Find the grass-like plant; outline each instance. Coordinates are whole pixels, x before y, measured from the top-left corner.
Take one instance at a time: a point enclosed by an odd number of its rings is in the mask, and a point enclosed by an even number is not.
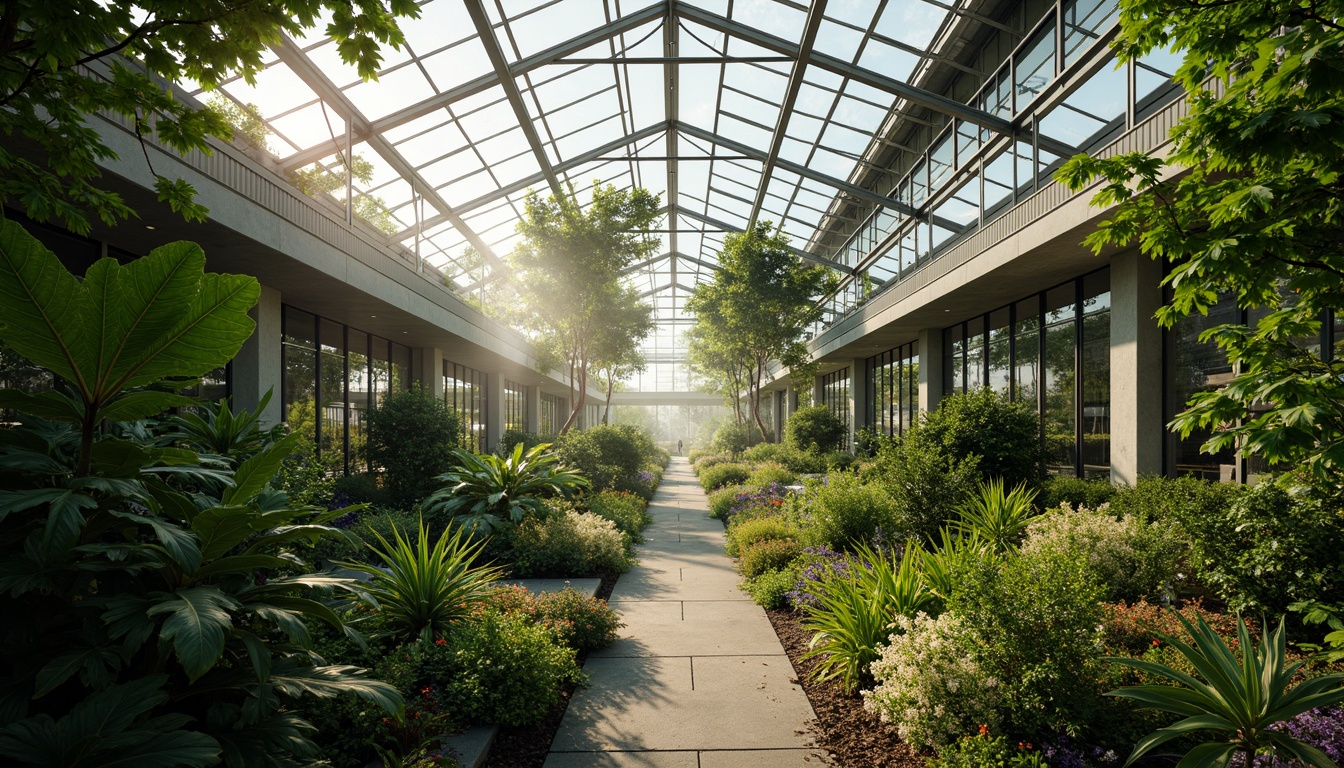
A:
[[[1318,707],[1330,707],[1344,700],[1344,674],[1331,674],[1292,683],[1305,661],[1288,662],[1283,622],[1255,646],[1245,622],[1239,618],[1237,632],[1241,659],[1201,617],[1195,624],[1176,613],[1191,641],[1159,633],[1158,637],[1178,650],[1196,671],[1192,675],[1152,661],[1120,657],[1111,660],[1173,683],[1132,686],[1108,694],[1133,700],[1146,708],[1185,716],[1182,720],[1140,739],[1125,766],[1130,765],[1156,747],[1173,739],[1198,732],[1217,733],[1219,739],[1195,746],[1183,758],[1177,768],[1212,768],[1226,766],[1239,753],[1250,766],[1255,755],[1269,749],[1291,756],[1315,768],[1338,768],[1337,764],[1317,748],[1271,726]]]
[[[838,679],[847,692],[853,692],[873,661],[877,659],[891,632],[892,619],[898,615],[912,616],[931,605],[932,596],[922,579],[916,556],[902,557],[880,553],[865,545],[858,545],[851,568],[806,588],[817,601],[806,606],[802,626],[813,634],[805,659],[818,658],[819,662],[812,672],[814,678],[820,680]]]
[[[453,451],[454,462],[461,468],[440,475],[437,479],[446,485],[427,497],[424,506],[427,514],[446,514],[457,519],[457,523],[473,530],[483,527],[487,530],[498,530],[509,524],[521,522],[530,514],[542,514],[546,498],[570,496],[578,490],[589,487],[588,479],[562,465],[558,456],[551,452],[549,442],[526,449],[519,442],[508,456],[480,455],[458,449]]]
[[[463,529],[445,530],[432,546],[424,523],[420,520],[418,533],[414,543],[394,526],[392,542],[375,531],[379,546],[368,544],[384,565],[348,562],[344,566],[371,576],[371,581],[357,589],[362,598],[381,613],[389,632],[401,638],[431,640],[471,613],[472,609],[488,599],[492,591],[492,583],[502,575],[501,569],[493,566],[474,566],[473,561],[485,544],[485,540],[473,541],[466,537]]]
[[[940,543],[934,548],[917,550],[920,568],[925,584],[935,600],[944,603],[950,599],[959,572],[964,572],[964,564],[994,555],[988,544],[974,537],[956,535],[951,528],[944,526],[940,533]]]
[[[1019,544],[1035,511],[1033,504],[1037,491],[1028,488],[1025,483],[1020,483],[1010,491],[1006,491],[1004,482],[1000,477],[979,485],[978,493],[957,509],[961,518],[953,524],[954,531],[964,536],[973,537],[985,542],[998,551],[1006,551]]]

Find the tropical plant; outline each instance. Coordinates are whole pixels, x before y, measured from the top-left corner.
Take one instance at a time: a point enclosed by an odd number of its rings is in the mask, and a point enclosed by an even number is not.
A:
[[[1158,730],[1139,741],[1126,764],[1132,764],[1154,748],[1174,739],[1203,732],[1214,732],[1221,738],[1192,747],[1181,762],[1180,767],[1225,766],[1238,754],[1248,763],[1263,750],[1276,750],[1316,768],[1337,768],[1337,764],[1319,749],[1270,726],[1315,708],[1332,706],[1344,700],[1344,674],[1336,673],[1309,678],[1294,684],[1306,661],[1288,662],[1283,621],[1255,645],[1245,622],[1238,619],[1237,636],[1241,659],[1200,616],[1195,624],[1177,614],[1191,641],[1160,633],[1158,637],[1178,650],[1195,669],[1193,676],[1156,662],[1125,657],[1111,658],[1112,662],[1132,667],[1153,677],[1172,681],[1172,685],[1152,684],[1122,688],[1108,694],[1137,701],[1142,707],[1184,716],[1183,720]]]
[[[932,597],[922,579],[916,558],[878,552],[865,545],[858,545],[850,567],[806,588],[816,601],[805,604],[803,628],[814,633],[803,659],[820,659],[811,674],[818,680],[837,680],[851,693],[868,674],[869,665],[878,657],[891,632],[890,625],[895,616],[912,616],[928,607]]]
[[[507,457],[474,454],[460,449],[453,452],[453,461],[459,468],[438,476],[437,480],[445,485],[427,498],[424,505],[427,514],[451,516],[455,525],[467,527],[473,532],[499,530],[509,525],[520,523],[530,515],[544,514],[547,498],[566,498],[590,485],[585,478],[563,466],[549,444],[544,443],[525,450],[520,442]]]
[[[189,448],[197,453],[220,457],[231,467],[235,467],[284,435],[284,426],[278,424],[267,430],[261,428],[261,417],[273,393],[268,389],[255,410],[242,409],[234,412],[227,398],[214,402],[203,402],[168,418],[162,433],[162,441]]]
[[[9,764],[186,766],[280,762],[313,752],[307,724],[289,705],[306,693],[325,697],[351,691],[391,711],[402,703],[395,690],[352,667],[326,664],[311,653],[307,621],[323,621],[340,630],[343,622],[319,599],[322,591],[351,588],[352,580],[328,574],[305,574],[293,547],[337,532],[326,523],[342,513],[298,506],[267,485],[298,440],[292,436],[269,443],[233,469],[202,466],[200,456],[188,449],[155,445],[136,421],[191,402],[170,389],[228,362],[254,330],[247,313],[260,291],[252,278],[204,273],[205,255],[189,242],[166,245],[123,267],[110,257],[94,263],[80,282],[16,223],[0,220],[0,302],[5,308],[1,333],[9,347],[60,377],[57,387],[35,395],[5,389],[0,400],[24,414],[24,425],[0,432],[0,611],[0,674],[7,683],[0,697],[0,759]]]
[[[979,486],[978,492],[959,508],[960,518],[952,524],[953,530],[960,535],[977,539],[986,543],[997,551],[1004,552],[1016,547],[1021,541],[1036,511],[1033,503],[1037,492],[1022,483],[1006,493],[1002,479],[996,478]]]
[[[491,595],[491,585],[502,573],[498,567],[473,565],[485,544],[484,540],[472,542],[462,529],[444,530],[434,544],[430,544],[428,531],[421,519],[414,543],[394,526],[392,542],[374,530],[378,545],[367,544],[382,563],[342,562],[343,566],[372,577],[370,582],[357,588],[360,598],[377,611],[390,632],[402,640],[418,639],[430,642],[467,616]]]

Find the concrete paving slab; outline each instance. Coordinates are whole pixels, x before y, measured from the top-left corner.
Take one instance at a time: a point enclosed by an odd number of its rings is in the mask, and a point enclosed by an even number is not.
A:
[[[707,659],[639,658],[588,658],[591,685],[574,693],[551,748],[553,752],[770,749],[785,748],[801,749],[812,746],[803,726],[813,713],[800,687],[788,681],[794,675],[785,655],[762,661],[761,657]],[[732,695],[724,696],[725,688],[732,688]]]
[[[699,768],[814,768],[831,765],[824,751],[813,749],[794,750],[790,749],[764,750],[703,751],[699,753]]]
[[[577,752],[565,753],[553,752],[547,755],[543,768],[699,768],[698,753],[693,751],[660,752],[643,751],[639,752]]]
[[[640,567],[620,578],[609,600],[613,604],[623,601],[676,601],[695,600],[750,601],[750,596],[738,588],[740,579],[736,573],[730,569],[697,564],[693,561],[684,567],[674,560],[663,568]]]
[[[742,601],[652,601],[648,602],[625,601],[612,604],[625,624],[620,637],[612,646],[592,654],[596,656],[670,656],[775,655],[784,653],[779,640],[763,611]]]

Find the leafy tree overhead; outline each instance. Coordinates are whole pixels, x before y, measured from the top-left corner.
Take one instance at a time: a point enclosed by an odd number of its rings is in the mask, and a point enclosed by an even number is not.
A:
[[[1225,296],[1255,313],[1253,325],[1223,324],[1205,331],[1202,337],[1223,349],[1238,373],[1216,390],[1196,394],[1170,426],[1187,436],[1196,429],[1212,430],[1203,450],[1212,452],[1231,447],[1274,463],[1305,466],[1318,477],[1338,483],[1344,468],[1344,359],[1314,350],[1325,312],[1344,313],[1344,77],[1344,3],[1338,0],[1198,3],[1187,0],[1121,0],[1121,31],[1114,45],[1121,59],[1134,59],[1162,46],[1186,51],[1176,78],[1189,93],[1190,113],[1173,130],[1174,145],[1165,159],[1137,153],[1105,159],[1076,156],[1059,171],[1059,178],[1076,189],[1102,178],[1094,203],[1116,209],[1085,242],[1096,249],[1136,242],[1145,254],[1173,265],[1166,283],[1174,298],[1157,313],[1160,323],[1169,328],[1193,313],[1205,314]]]
[[[702,333],[712,343],[742,355],[746,362],[747,397],[751,416],[761,433],[769,434],[760,414],[761,390],[769,361],[778,360],[790,367],[806,364],[807,352],[803,339],[808,326],[820,319],[822,310],[816,301],[835,288],[838,279],[824,267],[804,265],[788,248],[788,240],[781,232],[772,233],[773,225],[765,220],[746,232],[728,234],[719,258],[720,267],[713,282],[697,286],[686,306],[706,328]]]
[[[560,431],[561,435],[574,427],[585,407],[590,369],[599,356],[599,338],[643,338],[649,327],[647,314],[620,310],[627,305],[619,278],[626,266],[653,254],[659,243],[646,232],[659,217],[659,196],[640,188],[621,190],[595,183],[590,203],[582,207],[572,192],[560,199],[533,192],[526,199],[524,215],[517,228],[523,239],[510,256],[514,286],[520,297],[524,324],[534,332],[541,346],[556,349],[568,375],[572,410]]]
[[[134,213],[117,194],[98,188],[98,161],[116,158],[88,123],[88,116],[101,112],[128,118],[140,137],[156,136],[158,141],[175,151],[208,150],[207,136],[228,139],[233,131],[226,117],[216,110],[198,108],[175,97],[166,82],[193,80],[208,89],[239,73],[250,83],[262,68],[264,48],[284,34],[297,36],[316,25],[321,15],[330,14],[325,33],[336,42],[341,57],[368,79],[376,75],[383,45],[398,46],[404,41],[395,18],[419,16],[415,0],[263,0],[239,4],[228,0],[145,0],[135,3],[14,0],[0,5],[0,138],[0,202],[17,205],[38,222],[54,219],[76,233],[88,233],[91,215],[110,225]],[[194,201],[195,190],[184,180],[159,176],[155,186],[159,199],[190,220],[203,220],[207,210]],[[19,156],[19,138],[36,149],[33,158]]]

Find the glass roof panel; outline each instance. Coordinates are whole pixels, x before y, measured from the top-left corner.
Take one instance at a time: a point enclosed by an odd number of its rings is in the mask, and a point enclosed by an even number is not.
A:
[[[917,0],[903,0],[899,2],[888,2],[874,31],[884,36],[921,50],[926,49],[933,40],[935,35],[948,16],[948,10]]]

